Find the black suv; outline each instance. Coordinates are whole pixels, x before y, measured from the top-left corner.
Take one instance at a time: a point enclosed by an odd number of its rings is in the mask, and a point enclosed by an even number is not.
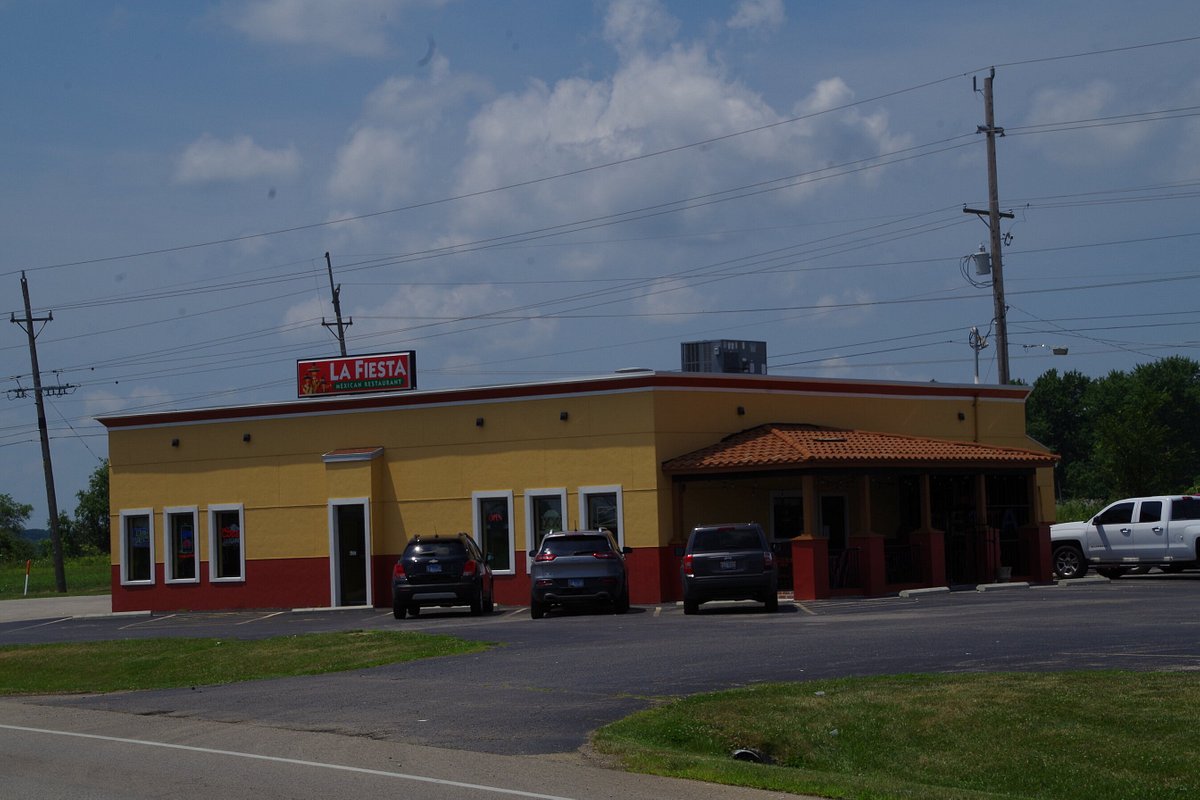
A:
[[[681,567],[684,614],[696,614],[702,602],[720,599],[732,600],[749,599],[761,601],[767,611],[774,612],[778,609],[777,569],[773,552],[763,529],[756,522],[698,526],[690,533]]]
[[[455,536],[416,536],[410,540],[393,570],[392,589],[394,618],[403,620],[408,612],[416,616],[422,606],[454,606],[469,605],[472,614],[492,613],[493,607],[493,576],[478,545],[468,534],[460,533]]]

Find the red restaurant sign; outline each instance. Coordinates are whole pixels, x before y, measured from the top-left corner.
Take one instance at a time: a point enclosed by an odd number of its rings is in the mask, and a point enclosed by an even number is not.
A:
[[[409,390],[415,389],[415,350],[395,353],[297,361],[297,389],[299,397],[311,397],[341,394]]]

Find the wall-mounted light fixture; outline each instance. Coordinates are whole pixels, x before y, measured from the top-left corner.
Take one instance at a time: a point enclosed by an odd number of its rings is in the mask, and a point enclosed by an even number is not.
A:
[[[181,441],[177,438],[173,438],[171,441],[171,447],[175,447],[175,448],[179,447]]]
[[[746,411],[744,406],[738,405],[736,410],[737,415],[741,416],[745,416]]]
[[[476,427],[484,427],[484,417],[477,417],[475,420]]]
[[[250,433],[244,433],[242,437],[242,441],[246,443],[250,442],[252,437]]]
[[[965,421],[966,418],[965,413],[961,411],[957,413],[957,419],[960,421]]]
[[[560,411],[559,416],[560,421],[566,421],[569,419],[569,415],[568,411],[562,410],[564,411]]]

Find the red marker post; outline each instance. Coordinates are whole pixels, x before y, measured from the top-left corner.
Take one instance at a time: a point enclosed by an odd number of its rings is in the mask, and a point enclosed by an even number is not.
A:
[[[26,565],[25,575],[24,590],[24,596],[28,594],[29,577],[30,577],[31,560],[27,560]]]

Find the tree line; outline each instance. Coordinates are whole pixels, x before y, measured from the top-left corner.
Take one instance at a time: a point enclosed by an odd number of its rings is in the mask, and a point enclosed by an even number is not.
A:
[[[1026,405],[1027,432],[1062,458],[1054,474],[1055,496],[1060,502],[1078,500],[1110,501],[1135,496],[1192,493],[1200,483],[1200,363],[1186,357],[1174,356],[1136,367],[1130,372],[1113,371],[1101,378],[1090,378],[1074,370],[1060,374],[1054,368],[1036,379]]]
[[[105,459],[91,474],[87,488],[76,493],[77,503],[73,518],[60,510],[59,517],[59,530],[65,558],[110,552],[109,491],[109,464]],[[32,513],[32,506],[18,502],[8,494],[0,494],[0,562],[17,561],[48,556],[51,544],[48,538],[38,546],[21,536]]]

